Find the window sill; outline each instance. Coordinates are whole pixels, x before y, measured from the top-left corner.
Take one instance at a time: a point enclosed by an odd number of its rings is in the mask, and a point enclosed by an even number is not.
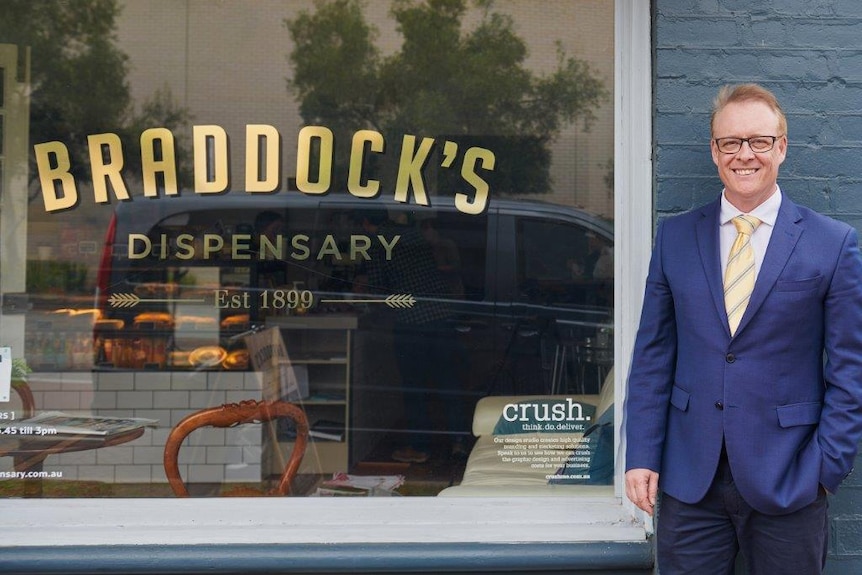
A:
[[[6,516],[19,518],[0,527],[0,572],[82,573],[114,567],[133,568],[138,572],[160,569],[180,573],[202,572],[216,564],[228,568],[236,560],[238,572],[272,572],[274,565],[290,560],[291,570],[338,573],[371,569],[378,572],[465,570],[508,570],[522,565],[529,570],[571,568],[648,568],[652,563],[652,550],[644,526],[631,517],[616,498],[384,498],[354,499],[334,498],[272,499],[268,498],[68,500],[8,500],[3,503]]]

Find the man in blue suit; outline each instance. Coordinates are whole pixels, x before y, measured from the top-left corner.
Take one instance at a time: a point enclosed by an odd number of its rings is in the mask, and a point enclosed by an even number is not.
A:
[[[661,489],[656,525],[658,564],[661,574],[732,574],[735,557],[740,549],[752,575],[821,574],[828,544],[827,493],[834,493],[851,471],[862,431],[862,267],[855,229],[792,202],[777,185],[778,169],[788,152],[786,118],[773,94],[756,84],[723,87],[716,99],[711,122],[711,153],[725,190],[710,204],[664,221],[658,228],[646,286],[644,305],[630,372],[626,416],[626,496],[651,516]]]

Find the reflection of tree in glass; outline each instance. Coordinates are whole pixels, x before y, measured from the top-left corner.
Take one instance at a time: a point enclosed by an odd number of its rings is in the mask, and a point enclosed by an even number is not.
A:
[[[462,150],[475,145],[492,149],[498,160],[488,182],[496,192],[543,193],[550,190],[550,145],[564,124],[581,121],[587,129],[594,119],[593,111],[609,94],[586,62],[567,56],[559,47],[557,67],[552,73],[539,77],[525,67],[527,44],[515,34],[512,17],[493,11],[491,0],[476,0],[475,5],[484,11],[479,25],[466,32],[462,27],[468,0],[393,0],[391,12],[404,40],[400,51],[384,58],[374,44],[376,30],[365,21],[360,0],[320,0],[313,13],[305,12],[286,22],[295,46],[290,56],[294,73],[288,84],[298,98],[304,121],[333,128],[337,141],[348,142],[357,129],[374,129],[384,134],[388,147],[400,145],[401,134],[413,134],[458,142]],[[339,176],[343,181],[349,145],[343,145],[344,154],[335,160]],[[386,157],[398,159],[398,153],[388,153]]]
[[[86,135],[108,132],[117,133],[122,140],[126,173],[140,173],[140,133],[142,129],[157,126],[172,129],[186,125],[190,119],[188,113],[174,104],[168,90],[159,90],[136,111],[131,98],[127,79],[127,55],[116,47],[115,22],[120,10],[118,0],[76,0],[72,2],[57,2],[53,0],[3,0],[0,4],[0,43],[9,43],[31,48],[30,144],[61,140],[69,149],[73,175],[90,178]],[[178,166],[191,164],[183,160],[191,155],[186,148],[177,142]],[[191,170],[179,174],[181,184],[191,180]],[[31,178],[36,179],[39,171],[30,169]]]

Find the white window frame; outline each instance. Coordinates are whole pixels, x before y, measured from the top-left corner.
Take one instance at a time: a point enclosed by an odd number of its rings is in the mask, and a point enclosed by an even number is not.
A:
[[[4,516],[16,518],[0,525],[0,546],[159,545],[353,543],[464,543],[644,541],[652,526],[623,496],[623,442],[617,425],[618,455],[614,497],[433,498],[429,497],[335,498],[82,499],[3,500]],[[651,91],[650,0],[615,0],[615,302],[615,356],[616,422],[622,422],[626,376],[638,321],[652,236]]]

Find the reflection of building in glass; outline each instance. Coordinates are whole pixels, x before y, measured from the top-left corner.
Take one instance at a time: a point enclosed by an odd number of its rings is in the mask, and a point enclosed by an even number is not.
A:
[[[118,41],[131,60],[129,79],[133,95],[138,101],[150,95],[153,86],[167,85],[180,103],[190,109],[197,124],[218,124],[231,136],[233,182],[242,182],[246,124],[271,124],[283,134],[285,176],[291,177],[296,163],[295,135],[303,127],[294,98],[287,90],[283,79],[291,73],[284,60],[289,48],[289,35],[282,22],[308,8],[301,3],[257,2],[252,12],[243,1],[222,3],[162,3],[156,12],[146,3],[126,3],[118,20]],[[568,54],[584,60],[592,66],[612,94],[613,90],[613,3],[605,0],[557,1],[543,3],[543,10],[537,12],[531,4],[510,0],[496,2],[493,9],[513,17],[518,35],[524,39],[529,50],[526,65],[537,74],[545,73],[557,64],[557,40]],[[588,132],[579,125],[568,126],[553,145],[551,173],[555,192],[540,199],[584,208],[607,217],[613,215],[613,197],[605,182],[613,155],[613,102],[609,99],[595,111],[596,121]],[[379,29],[378,45],[384,55],[400,50],[402,39],[389,12],[390,2],[364,3],[364,13],[368,23]],[[479,22],[480,11],[469,11],[463,23],[467,28]],[[250,93],[267,95],[263,98],[248,97]]]
[[[28,194],[27,189],[27,173],[29,114],[29,64],[30,50],[24,47],[0,43],[0,292],[3,296],[5,308],[13,294],[25,293],[25,275],[28,226],[27,211]],[[22,315],[0,315],[4,346],[11,346],[14,353],[20,357],[24,348]]]

